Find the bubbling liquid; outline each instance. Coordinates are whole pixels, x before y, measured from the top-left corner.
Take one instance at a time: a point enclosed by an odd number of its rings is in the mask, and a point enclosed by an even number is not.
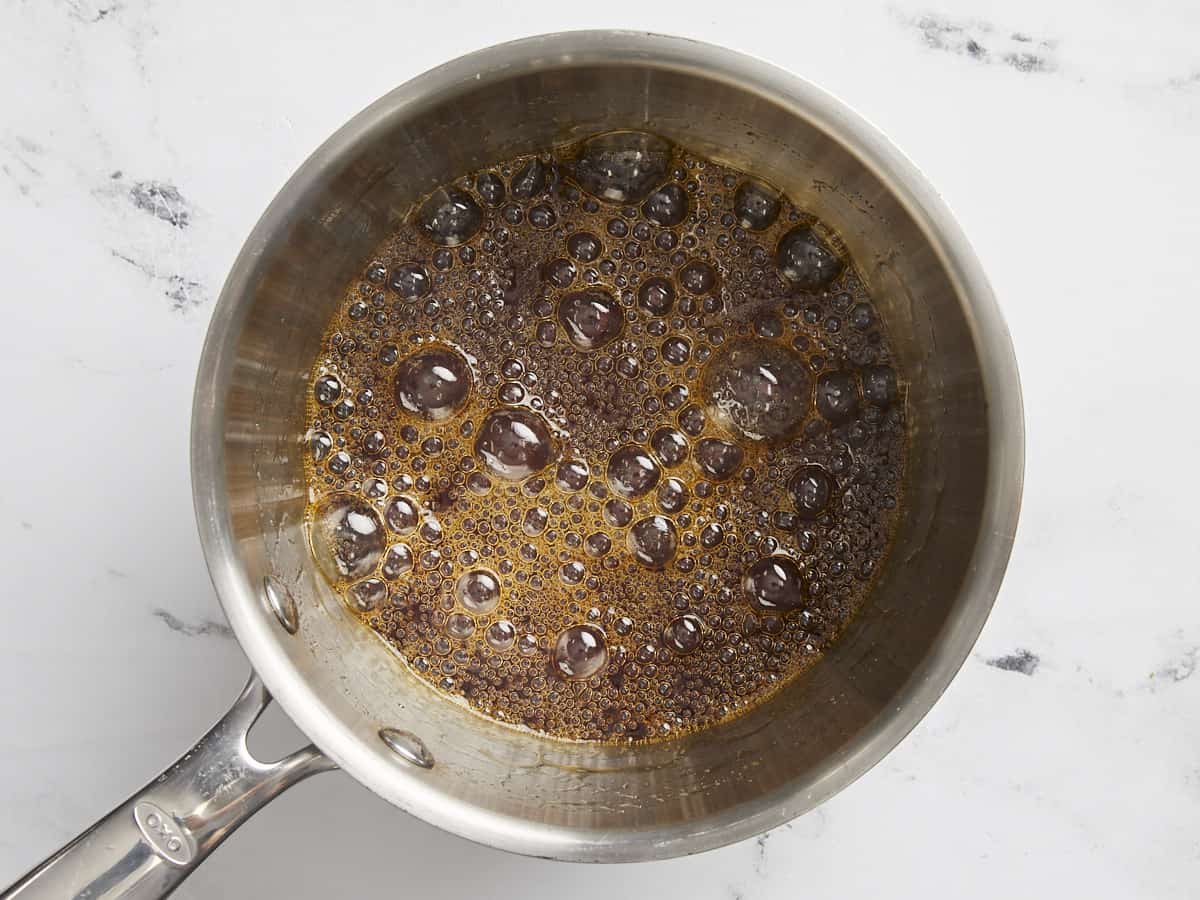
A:
[[[868,596],[895,527],[905,461],[904,392],[874,305],[840,239],[802,206],[817,197],[789,197],[764,181],[688,153],[654,134],[612,132],[465,175],[425,197],[355,278],[329,324],[311,374],[305,442],[311,548],[318,568],[356,616],[388,642],[415,674],[495,720],[565,739],[615,741],[663,739],[713,725],[762,702],[814,663]]]

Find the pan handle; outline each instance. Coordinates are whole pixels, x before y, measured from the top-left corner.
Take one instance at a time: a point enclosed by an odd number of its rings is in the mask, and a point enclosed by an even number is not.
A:
[[[2,893],[0,900],[146,900],[168,896],[228,835],[273,797],[310,775],[337,767],[333,762],[311,744],[276,762],[264,763],[251,756],[246,743],[248,732],[272,698],[255,673],[227,713],[196,745],[160,776]]]

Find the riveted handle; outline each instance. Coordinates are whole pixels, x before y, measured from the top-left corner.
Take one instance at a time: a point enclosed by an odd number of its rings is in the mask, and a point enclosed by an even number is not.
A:
[[[249,730],[272,699],[260,679],[253,672],[242,692],[225,716],[189,751],[155,780],[0,894],[0,900],[149,900],[168,896],[229,834],[272,798],[308,776],[337,766],[311,744],[276,762],[264,763],[251,756],[246,743]]]

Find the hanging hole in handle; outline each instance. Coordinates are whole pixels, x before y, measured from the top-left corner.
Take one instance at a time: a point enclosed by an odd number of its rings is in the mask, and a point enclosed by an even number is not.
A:
[[[270,703],[249,730],[246,739],[246,746],[252,756],[263,763],[277,762],[287,757],[309,742],[309,738],[301,732],[277,703]]]

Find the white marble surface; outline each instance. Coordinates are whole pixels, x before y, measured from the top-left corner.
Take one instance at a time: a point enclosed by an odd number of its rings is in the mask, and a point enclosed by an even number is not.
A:
[[[600,899],[629,893],[697,898],[1195,897],[1200,887],[1200,582],[1196,562],[1200,296],[1200,7],[1190,0],[943,0],[936,6],[858,0],[803,5],[759,2],[620,5],[524,2],[521,17],[484,4],[139,2],[135,0],[1,0],[0,5],[0,271],[3,275],[3,439],[0,443],[0,724],[0,883],[6,883],[136,788],[200,734],[236,693],[248,669],[210,590],[192,519],[186,442],[194,365],[220,281],[256,217],[305,155],[355,111],[410,76],[460,53],[535,30],[615,26],[688,34],[768,58],[831,89],[891,135],[946,196],[989,271],[1013,332],[1026,392],[1029,439],[1025,510],[1009,576],[975,653],[930,717],[881,765],[818,811],[761,839],[689,859],[634,867],[583,867],[524,859],[468,844],[400,814],[339,773],[313,779],[271,805],[215,854],[177,894],[183,898],[311,898],[407,895]],[[265,738],[283,748],[297,739],[279,718]]]

